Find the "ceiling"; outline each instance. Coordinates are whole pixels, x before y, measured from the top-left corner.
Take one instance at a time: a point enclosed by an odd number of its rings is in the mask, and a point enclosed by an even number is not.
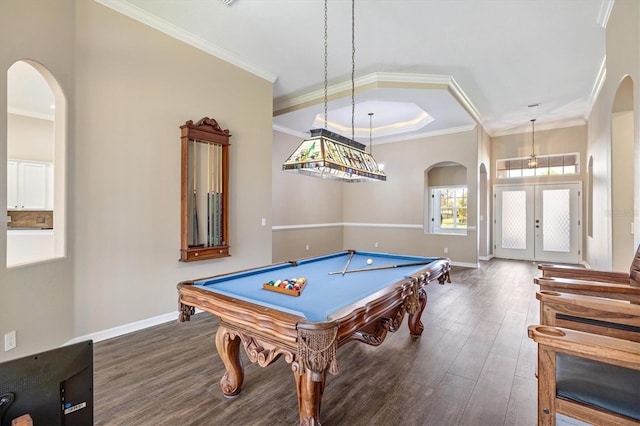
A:
[[[469,129],[479,122],[491,136],[528,131],[531,119],[536,117],[536,129],[571,126],[584,123],[605,74],[605,27],[613,0],[356,0],[355,5],[355,109],[353,125],[357,140],[378,143]],[[273,83],[275,129],[304,137],[309,129],[324,126],[324,2],[320,0],[235,0],[227,6],[228,0],[95,0],[100,3],[232,63]],[[352,128],[352,90],[351,2],[346,0],[328,0],[328,128],[350,137]]]

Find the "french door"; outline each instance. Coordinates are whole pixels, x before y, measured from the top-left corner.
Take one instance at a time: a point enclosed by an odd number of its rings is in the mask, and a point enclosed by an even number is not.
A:
[[[494,253],[495,257],[562,263],[580,263],[581,231],[581,183],[563,183],[561,184],[515,185],[494,185]]]

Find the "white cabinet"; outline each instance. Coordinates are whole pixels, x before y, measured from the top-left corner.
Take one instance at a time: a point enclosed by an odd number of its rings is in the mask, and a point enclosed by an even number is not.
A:
[[[48,167],[52,167],[51,163],[13,160],[9,160],[7,170],[7,185],[8,203],[7,208],[11,210],[50,210],[52,202],[47,201],[53,199],[50,189]]]
[[[18,206],[18,163],[9,159],[7,167],[7,209],[16,209]]]

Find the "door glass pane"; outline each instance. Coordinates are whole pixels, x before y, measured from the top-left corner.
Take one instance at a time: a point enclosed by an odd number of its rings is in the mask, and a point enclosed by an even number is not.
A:
[[[526,192],[524,191],[504,191],[502,194],[502,236],[501,247],[507,249],[526,249]]]
[[[570,189],[558,189],[556,190],[544,190],[542,195],[543,211],[542,223],[543,227],[542,234],[543,238],[543,251],[565,252],[566,253],[570,252]]]

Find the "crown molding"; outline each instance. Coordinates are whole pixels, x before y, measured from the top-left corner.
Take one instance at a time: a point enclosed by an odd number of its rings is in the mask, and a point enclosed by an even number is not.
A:
[[[441,86],[440,89],[448,89],[451,85],[452,77],[447,75],[419,74],[393,73],[378,72],[359,77],[354,79],[353,86],[357,88],[369,86],[383,87],[385,83],[415,85],[413,84]],[[299,106],[320,101],[324,98],[324,88],[296,96],[282,98],[274,100],[274,115],[278,115]],[[327,86],[327,96],[331,97],[337,94],[351,90],[352,84],[350,80]]]
[[[307,138],[311,135],[310,134],[309,132],[300,132],[284,126],[279,125],[274,123],[273,125],[272,123],[272,130],[282,133],[297,137],[303,138]]]
[[[378,144],[383,144],[395,142],[399,142],[418,139],[438,136],[471,131],[477,128],[477,124],[471,124],[426,132],[408,134],[402,135],[395,137],[391,137],[378,140]]]
[[[615,0],[602,0],[598,16],[596,22],[599,25],[604,29],[606,29],[614,4]]]
[[[264,70],[246,61],[240,57],[198,36],[155,16],[140,8],[129,3],[125,0],[93,0],[98,3],[157,30],[174,38],[190,45],[242,69],[268,81],[274,83],[278,78],[277,74]]]
[[[535,128],[536,132],[550,130],[587,125],[587,120],[583,118],[576,118],[574,119],[542,123],[540,125],[536,120],[536,124]],[[516,134],[529,133],[531,132],[531,126],[524,125],[508,129],[491,133],[489,137],[496,137],[512,135]]]
[[[448,85],[449,91],[460,104],[474,120],[476,123],[481,124],[482,122],[479,111],[477,109],[466,94],[458,84],[452,76]]]
[[[472,124],[468,125],[465,125],[427,132],[406,134],[402,135],[383,137],[377,139],[375,145],[379,145],[388,143],[405,141],[437,136],[458,133],[474,130],[477,126],[477,124]],[[279,125],[273,124],[272,129],[281,133],[303,138],[309,137],[309,133],[304,133]]]

